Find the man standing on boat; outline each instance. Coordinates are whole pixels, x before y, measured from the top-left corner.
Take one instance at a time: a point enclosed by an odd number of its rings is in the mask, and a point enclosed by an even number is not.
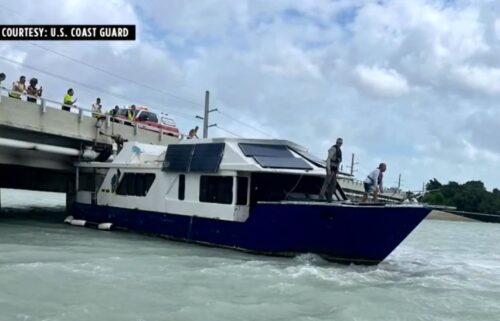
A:
[[[321,188],[320,195],[326,198],[327,202],[332,202],[332,196],[336,188],[337,180],[337,175],[342,158],[342,152],[340,148],[343,143],[343,139],[337,137],[336,144],[331,147],[328,152],[328,157],[326,161],[326,176],[322,187]]]
[[[380,163],[378,167],[370,173],[364,181],[364,186],[365,192],[362,199],[362,202],[367,202],[369,193],[373,192],[373,199],[375,203],[378,199],[378,194],[383,192],[382,191],[383,173],[385,172],[387,167],[385,163]]]

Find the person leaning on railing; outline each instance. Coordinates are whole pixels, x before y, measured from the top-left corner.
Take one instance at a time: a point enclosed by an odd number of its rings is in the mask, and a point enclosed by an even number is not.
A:
[[[72,106],[76,103],[77,99],[72,100],[74,92],[72,88],[68,89],[67,93],[64,97],[63,106],[62,105],[62,110],[67,111],[71,111],[71,106]]]
[[[100,118],[101,117],[102,109],[101,99],[100,98],[96,98],[96,102],[92,105],[92,117],[96,118]]]
[[[41,97],[43,89],[41,86],[38,90],[38,88],[36,88],[38,81],[35,77],[30,80],[30,84],[26,90],[28,95],[27,100],[29,102],[36,103],[38,97]]]
[[[13,82],[12,86],[12,90],[9,93],[9,97],[17,99],[21,99],[21,94],[25,92],[26,88],[25,81],[26,81],[26,77],[25,76],[21,76],[18,81]]]

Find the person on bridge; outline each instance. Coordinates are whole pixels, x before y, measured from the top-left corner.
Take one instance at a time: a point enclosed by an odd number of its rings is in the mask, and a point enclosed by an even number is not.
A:
[[[341,147],[343,143],[343,138],[337,138],[335,145],[331,146],[328,152],[328,156],[326,162],[326,176],[323,184],[320,191],[320,195],[326,198],[327,202],[332,202],[332,196],[336,189],[337,181],[337,176],[339,169],[340,164],[342,161],[342,154]]]
[[[196,128],[190,130],[188,135],[187,139],[191,139],[198,138],[196,139],[200,138],[197,136],[198,126],[194,127]]]
[[[27,89],[27,93],[29,96],[27,97],[27,101],[29,102],[36,103],[38,97],[41,97],[43,89],[41,86],[38,90],[37,86],[36,88],[38,81],[36,78],[31,78],[30,80],[30,84]]]
[[[76,103],[77,99],[78,98],[73,99],[74,92],[72,88],[71,88],[69,89],[68,89],[67,93],[64,97],[63,106],[62,105],[62,110],[71,112],[71,106],[72,106]]]
[[[25,81],[26,81],[26,77],[25,76],[21,76],[18,81],[13,82],[12,86],[12,90],[9,93],[10,98],[21,99],[21,94],[25,92],[26,88]]]
[[[127,114],[127,118],[129,121],[133,121],[135,118],[137,114],[136,106],[135,105],[131,105],[131,107],[128,111]]]
[[[5,73],[1,72],[3,73],[0,73],[0,83],[6,79],[6,77]]]
[[[95,103],[92,106],[92,117],[96,118],[100,118],[100,114],[102,113],[102,108],[101,99],[99,98],[97,98]]]
[[[386,170],[387,167],[385,163],[380,163],[378,167],[370,173],[364,181],[364,186],[365,192],[362,199],[362,202],[367,202],[369,193],[372,193],[374,202],[378,202],[378,195],[383,192],[382,186],[383,180],[383,174]]]

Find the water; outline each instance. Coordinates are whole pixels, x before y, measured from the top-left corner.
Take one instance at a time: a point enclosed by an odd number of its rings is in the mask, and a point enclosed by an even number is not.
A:
[[[258,256],[233,251],[174,242],[158,238],[123,232],[106,232],[64,225],[64,195],[2,190],[2,214],[0,218],[0,320],[121,320],[205,320],[494,320],[500,320],[500,253],[500,224],[438,221],[426,221],[384,262],[376,267],[346,266],[329,263],[314,255],[304,255],[293,259]]]

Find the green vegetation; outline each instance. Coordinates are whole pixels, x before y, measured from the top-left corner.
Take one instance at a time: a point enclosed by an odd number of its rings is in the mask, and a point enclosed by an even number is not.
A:
[[[496,188],[491,192],[487,191],[482,181],[470,181],[463,184],[459,184],[455,182],[450,182],[444,185],[434,178],[427,183],[426,186],[428,193],[425,194],[421,201],[433,205],[439,205],[454,206],[460,211],[461,211],[496,214],[500,215],[500,190]]]

